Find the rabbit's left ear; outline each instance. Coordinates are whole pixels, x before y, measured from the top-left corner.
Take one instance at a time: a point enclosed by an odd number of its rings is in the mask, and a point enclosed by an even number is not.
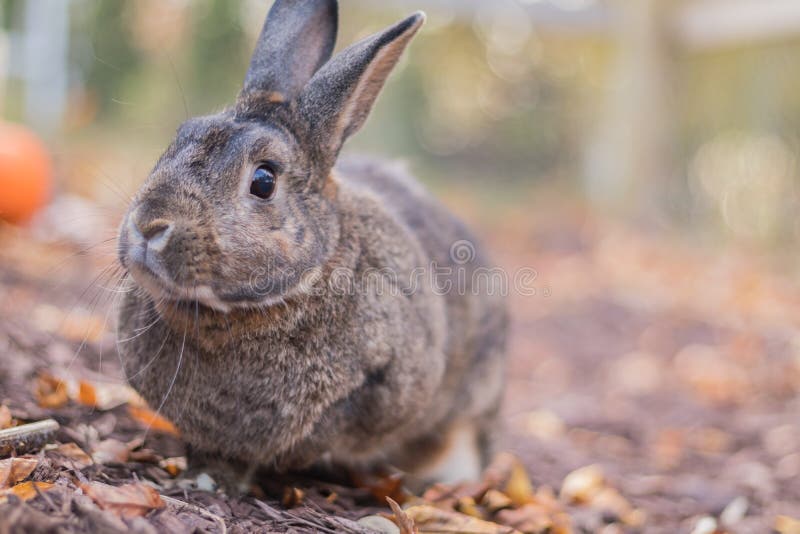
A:
[[[243,97],[262,92],[276,94],[280,100],[293,100],[315,73],[331,57],[335,44],[338,26],[338,0],[276,0],[269,12],[251,61],[242,92]]]
[[[299,97],[299,104],[301,112],[311,126],[314,133],[314,145],[323,151],[322,155],[328,164],[332,164],[345,141],[360,129],[366,120],[378,95],[407,45],[425,21],[425,13],[417,12],[404,20],[381,32],[365,39],[347,48],[323,66],[313,77]]]

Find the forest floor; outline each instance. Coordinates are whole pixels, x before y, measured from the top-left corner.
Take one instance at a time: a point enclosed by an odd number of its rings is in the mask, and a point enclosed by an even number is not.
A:
[[[9,449],[0,438],[0,532],[252,532],[571,532],[800,533],[800,285],[767,269],[754,255],[704,251],[658,235],[602,221],[575,207],[532,216],[529,211],[510,214],[484,232],[500,263],[512,274],[524,267],[536,270],[534,295],[510,294],[513,321],[509,352],[509,380],[503,418],[502,452],[480,483],[431,488],[422,496],[407,495],[397,477],[364,478],[353,484],[312,479],[309,475],[261,476],[250,494],[233,498],[216,491],[211,477],[185,473],[185,450],[171,424],[151,412],[123,383],[112,332],[114,288],[101,268],[113,262],[113,245],[75,256],[78,246],[40,241],[29,231],[0,227],[0,431],[53,418],[59,429],[18,440]],[[390,510],[386,496],[402,504],[403,510]]]

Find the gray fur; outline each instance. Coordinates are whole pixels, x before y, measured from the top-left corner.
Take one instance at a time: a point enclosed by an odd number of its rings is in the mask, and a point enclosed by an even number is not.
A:
[[[256,91],[244,90],[234,107],[217,115],[187,121],[135,197],[120,230],[119,255],[138,289],[126,294],[119,314],[118,343],[130,382],[148,402],[174,421],[195,454],[279,469],[306,467],[324,458],[355,467],[387,462],[414,473],[446,449],[449,429],[466,422],[475,426],[477,444],[485,454],[503,386],[506,315],[502,297],[472,286],[442,294],[426,276],[413,291],[380,291],[374,273],[393,273],[399,281],[412,280],[419,267],[462,268],[468,283],[474,270],[491,265],[471,233],[403,171],[378,162],[349,160],[332,169],[341,144],[362,124],[396,60],[424,19],[418,14],[350,48],[324,66],[295,98],[283,102],[269,96],[274,78],[262,77],[263,63],[254,59],[248,79],[259,80]],[[266,202],[247,193],[253,168],[267,160],[277,167],[278,191]],[[279,1],[281,16],[300,24],[309,7],[331,2]],[[453,260],[449,247],[462,239],[476,244],[476,257],[464,265]],[[351,281],[373,280],[345,291],[336,283],[344,272]],[[330,26],[316,22],[303,30],[330,33]]]
[[[277,0],[272,6],[259,38],[244,84],[243,92],[267,91],[279,93],[284,97],[294,98],[319,68],[330,59],[335,45],[338,26],[338,4],[336,0]]]

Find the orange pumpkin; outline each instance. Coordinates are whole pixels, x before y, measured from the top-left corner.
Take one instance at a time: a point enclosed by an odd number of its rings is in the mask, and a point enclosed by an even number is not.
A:
[[[28,129],[20,125],[0,122],[0,218],[13,223],[24,222],[33,216],[48,200],[51,192],[53,170],[50,155],[38,137]]]

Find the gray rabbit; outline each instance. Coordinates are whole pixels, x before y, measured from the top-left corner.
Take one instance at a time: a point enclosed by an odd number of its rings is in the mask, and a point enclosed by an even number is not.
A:
[[[277,0],[271,8],[237,102],[219,114],[187,120],[132,201],[119,231],[119,258],[135,286],[124,297],[119,314],[118,345],[129,381],[153,407],[174,421],[195,458],[283,471],[325,464],[361,469],[390,464],[423,481],[451,481],[477,477],[489,454],[504,382],[504,348],[507,320],[502,294],[486,282],[489,263],[471,233],[400,168],[368,160],[337,161],[343,143],[361,128],[393,67],[426,18],[419,12],[333,56],[339,9],[336,0]]]

